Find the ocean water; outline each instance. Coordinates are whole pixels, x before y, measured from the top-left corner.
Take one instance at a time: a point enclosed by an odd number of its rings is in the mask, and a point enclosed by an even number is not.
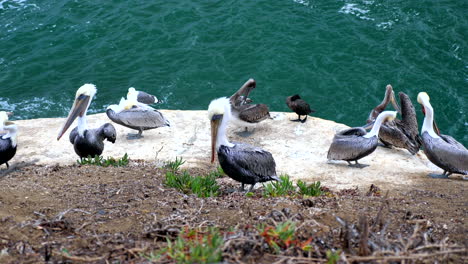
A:
[[[285,101],[286,96],[299,93],[317,112],[313,115],[354,126],[363,125],[371,109],[381,101],[387,84],[392,84],[396,92],[403,91],[411,97],[422,121],[422,116],[416,97],[419,91],[426,91],[430,95],[436,118],[443,133],[452,135],[468,146],[467,127],[468,72],[467,51],[468,29],[468,2],[459,0],[381,1],[338,0],[322,1],[305,0],[211,1],[202,0],[170,1],[144,1],[0,0],[0,110],[14,111],[14,119],[66,116],[72,104],[76,90],[84,83],[94,83],[99,90],[90,108],[90,113],[103,112],[107,106],[118,102],[131,86],[154,94],[164,102],[157,107],[167,109],[206,109],[211,99],[231,95],[250,77],[257,79],[257,89],[250,95],[254,101],[268,104],[273,111],[288,111]]]

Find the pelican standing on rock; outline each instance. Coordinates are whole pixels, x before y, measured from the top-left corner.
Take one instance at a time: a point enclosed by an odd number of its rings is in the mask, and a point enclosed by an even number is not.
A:
[[[157,110],[149,106],[139,103],[135,101],[125,100],[123,97],[118,105],[111,105],[107,108],[106,113],[109,118],[114,122],[123,126],[133,129],[138,130],[138,134],[134,135],[129,134],[129,138],[141,138],[143,130],[148,130],[170,125],[169,121]]]
[[[58,141],[60,139],[76,118],[78,118],[78,126],[70,132],[69,140],[74,146],[75,151],[81,159],[90,156],[94,157],[94,156],[102,154],[104,147],[104,138],[115,144],[116,136],[116,131],[113,125],[109,123],[107,123],[96,129],[88,129],[87,124],[86,113],[91,102],[96,92],[96,87],[92,84],[85,84],[77,90],[74,103],[65,123],[59,132],[57,139]]]
[[[5,164],[9,168],[8,161],[12,159],[16,153],[17,147],[17,125],[12,122],[8,121],[8,116],[6,112],[2,111],[0,114],[0,131],[6,131],[8,133],[0,135],[0,165]]]
[[[457,173],[467,175],[468,173],[468,150],[460,143],[450,136],[444,135],[438,135],[434,130],[434,111],[430,103],[430,99],[427,93],[423,92],[420,92],[417,97],[418,103],[422,104],[425,115],[421,131],[422,141],[424,152],[429,160],[437,166],[444,170],[442,175],[434,175],[430,174],[429,176],[436,178],[440,178],[441,177],[446,178],[453,173]]]
[[[276,164],[273,158],[272,154],[260,148],[243,143],[230,143],[226,136],[226,130],[228,123],[231,118],[231,105],[228,98],[223,97],[213,100],[210,104],[208,110],[208,114],[211,124],[211,151],[212,149],[211,162],[213,163],[215,159],[215,151],[217,152],[220,165],[224,172],[233,179],[242,183],[241,190],[244,190],[244,184],[251,184],[249,191],[253,189],[255,184],[259,182],[264,182],[279,179],[276,173]]]
[[[131,87],[128,90],[127,96],[127,100],[141,102],[139,103],[148,104],[155,104],[159,102],[156,96],[152,95],[142,91],[137,91],[135,88]]]
[[[287,97],[286,102],[287,106],[298,115],[298,119],[294,120],[290,120],[293,121],[301,121],[299,122],[303,123],[306,121],[309,114],[314,112],[316,111],[311,109],[309,104],[305,101],[297,94],[292,96]],[[301,115],[305,115],[305,117],[302,121],[301,116]]]
[[[365,127],[371,126],[378,114],[380,114],[385,108],[389,101],[391,101],[396,110],[400,112],[402,116],[402,120],[396,119],[392,121],[383,123],[379,133],[379,138],[384,145],[388,147],[394,146],[400,148],[405,148],[413,155],[419,151],[421,144],[421,139],[419,135],[416,113],[415,109],[408,95],[402,92],[399,93],[401,108],[396,102],[391,85],[387,85],[384,101],[382,103],[372,110],[367,121],[369,124]]]
[[[397,111],[384,111],[378,115],[378,116],[371,131],[368,134],[365,129],[361,127],[357,127],[344,130],[336,134],[328,151],[327,159],[332,160],[344,160],[348,162],[350,166],[360,167],[361,168],[367,165],[359,165],[358,160],[372,153],[377,148],[379,131],[382,123],[387,120],[392,120],[396,117]],[[355,161],[355,165],[351,165],[351,161]]]
[[[244,83],[244,84],[237,92],[230,97],[231,113],[232,111],[233,122],[242,127],[245,127],[247,132],[247,127],[254,126],[258,123],[269,118],[271,119],[268,107],[264,104],[250,104],[252,101],[248,96],[251,91],[256,87],[256,82],[254,79],[250,79]]]

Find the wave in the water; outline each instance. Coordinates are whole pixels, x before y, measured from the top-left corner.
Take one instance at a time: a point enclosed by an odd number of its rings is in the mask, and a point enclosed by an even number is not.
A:
[[[0,0],[0,9],[6,10],[7,9],[16,9],[28,7],[37,7],[37,5],[36,4],[28,3],[28,0]]]

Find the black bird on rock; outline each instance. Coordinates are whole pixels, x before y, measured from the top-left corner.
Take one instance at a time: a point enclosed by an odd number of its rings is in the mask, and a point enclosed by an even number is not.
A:
[[[309,104],[305,101],[297,94],[292,96],[287,97],[286,102],[289,108],[293,111],[298,115],[298,119],[294,120],[290,120],[293,121],[300,121],[302,124],[306,121],[309,114],[315,112],[315,110],[311,109]],[[302,121],[301,116],[305,114],[305,118]]]

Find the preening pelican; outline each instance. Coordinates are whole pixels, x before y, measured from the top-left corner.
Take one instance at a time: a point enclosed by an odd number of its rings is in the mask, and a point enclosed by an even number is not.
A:
[[[270,118],[269,108],[264,104],[249,104],[253,101],[248,97],[251,91],[256,87],[256,83],[254,79],[249,79],[237,92],[230,97],[231,110],[232,112],[233,122],[240,126],[246,127],[252,126],[266,119]]]
[[[311,109],[309,104],[305,101],[297,94],[292,96],[287,97],[286,102],[287,106],[298,115],[298,119],[294,120],[290,120],[293,121],[301,121],[299,122],[303,123],[306,121],[309,114],[314,112],[316,111]],[[301,115],[305,115],[305,119],[301,120]]]
[[[358,160],[372,153],[377,148],[379,131],[382,123],[387,120],[391,120],[395,118],[397,113],[396,111],[384,111],[378,115],[378,116],[371,131],[367,133],[365,129],[361,127],[350,128],[339,132],[334,136],[333,140],[328,152],[327,158],[330,160],[346,160],[351,166],[351,161],[355,161],[354,166],[359,166]]]
[[[450,136],[444,135],[438,135],[434,130],[434,111],[430,103],[430,99],[427,93],[423,92],[420,92],[417,97],[418,103],[422,104],[425,115],[421,131],[422,143],[424,148],[424,152],[429,160],[437,166],[444,170],[442,177],[447,177],[454,173],[466,175],[468,174],[468,150],[460,143]]]
[[[112,124],[107,123],[96,129],[88,129],[87,126],[86,112],[96,92],[96,87],[92,84],[85,84],[77,90],[74,103],[65,123],[59,132],[57,139],[58,141],[60,139],[76,118],[78,118],[78,126],[70,132],[69,140],[74,145],[74,149],[81,159],[88,156],[101,155],[104,148],[104,138],[113,143],[116,141],[116,131]]]
[[[158,100],[156,96],[152,95],[142,91],[137,91],[135,88],[131,87],[128,90],[127,96],[127,100],[141,102],[139,103],[148,104],[154,104],[158,103]]]
[[[0,113],[0,131],[7,131],[7,134],[0,134],[0,165],[5,164],[9,168],[8,161],[12,159],[16,153],[17,147],[17,125],[12,122],[8,121],[8,114],[2,110]]]
[[[228,98],[223,97],[213,100],[210,104],[208,110],[208,114],[211,124],[211,146],[212,150],[211,161],[213,163],[215,159],[215,151],[217,152],[219,162],[224,172],[233,179],[242,183],[241,190],[244,190],[244,184],[251,184],[250,192],[256,183],[274,180],[279,180],[276,171],[276,164],[271,153],[260,148],[243,143],[232,143],[228,141],[226,134],[226,130],[228,123],[231,118],[231,105]]]
[[[372,126],[372,122],[374,122],[377,115],[382,112],[385,108],[389,101],[391,101],[396,110],[400,112],[402,116],[402,120],[396,119],[389,122],[384,122],[381,127],[379,134],[379,138],[384,145],[388,147],[393,146],[406,149],[413,155],[419,151],[421,144],[421,139],[419,135],[416,113],[415,109],[409,97],[405,93],[401,92],[399,94],[401,108],[396,102],[393,91],[390,85],[388,85],[384,100],[380,105],[373,109],[368,119],[369,126]]]
[[[107,108],[106,113],[109,118],[116,123],[129,128],[133,129],[138,130],[138,135],[128,135],[132,137],[141,138],[143,130],[148,130],[170,125],[169,121],[157,110],[149,106],[139,103],[135,101],[125,100],[123,97],[118,105],[111,105]]]

